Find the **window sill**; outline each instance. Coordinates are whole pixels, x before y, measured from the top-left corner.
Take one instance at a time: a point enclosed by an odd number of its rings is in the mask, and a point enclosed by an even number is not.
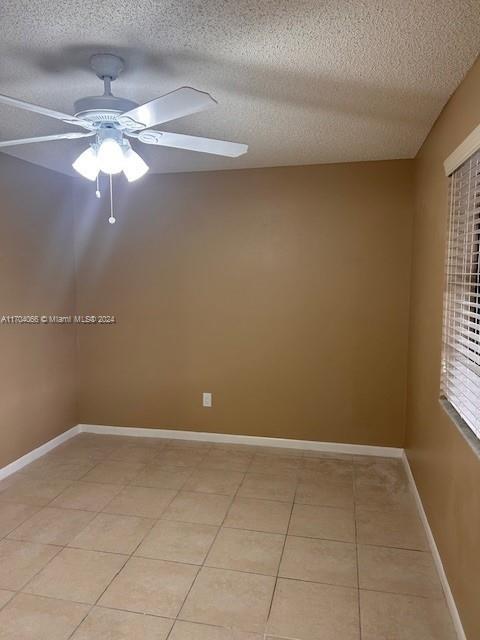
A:
[[[480,440],[463,419],[460,415],[446,398],[442,396],[439,400],[440,404],[449,417],[460,432],[463,437],[479,459],[480,459]]]

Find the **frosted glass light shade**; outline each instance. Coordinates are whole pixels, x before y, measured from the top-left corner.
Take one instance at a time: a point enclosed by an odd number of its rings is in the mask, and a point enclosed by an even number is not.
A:
[[[87,148],[75,161],[72,166],[78,173],[90,181],[94,181],[97,177],[100,169],[96,153],[92,147]]]
[[[129,182],[135,181],[144,175],[149,170],[148,166],[138,153],[136,153],[133,149],[129,148],[124,155],[125,160],[123,170],[126,177]]]
[[[120,145],[113,138],[106,138],[101,144],[97,153],[99,167],[101,171],[107,174],[116,174],[121,172],[124,168],[125,160],[123,151]]]

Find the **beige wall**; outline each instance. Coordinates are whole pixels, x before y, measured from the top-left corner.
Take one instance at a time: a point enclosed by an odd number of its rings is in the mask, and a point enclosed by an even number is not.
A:
[[[480,461],[438,402],[440,368],[444,253],[446,234],[448,183],[443,171],[443,161],[480,121],[480,63],[477,62],[448,104],[424,144],[416,161],[416,217],[415,221],[409,357],[407,448],[414,475],[469,639],[480,638]]]
[[[368,444],[402,446],[404,435],[412,199],[412,161],[381,162],[154,176],[116,193],[118,223],[112,227],[107,223],[108,211],[79,183],[82,208],[76,212],[78,277],[77,308],[81,313],[116,314],[117,325],[79,328],[80,378],[80,422],[183,429]],[[213,409],[201,408],[201,391],[213,391]]]
[[[0,315],[13,314],[71,313],[74,309],[73,248],[73,218],[67,183],[61,175],[0,154]],[[41,326],[19,326],[0,324],[0,468],[76,424],[75,343],[74,327]]]

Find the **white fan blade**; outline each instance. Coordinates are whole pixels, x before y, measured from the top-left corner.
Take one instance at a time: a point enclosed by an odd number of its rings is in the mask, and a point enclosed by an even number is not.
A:
[[[0,94],[0,103],[26,110],[59,120],[67,124],[80,126],[89,130],[93,128],[92,124],[89,122],[76,117],[72,115],[66,114],[44,107],[40,106],[14,98]]]
[[[207,93],[195,89],[190,87],[182,87],[122,114],[118,119],[121,124],[132,130],[137,130],[146,128],[186,116],[204,110],[218,103]]]
[[[31,138],[20,139],[4,141],[0,141],[0,147],[7,147],[27,144],[41,142],[45,142],[66,139],[75,139],[93,136],[95,132],[84,133],[78,132],[66,132],[68,133],[50,135]]]
[[[171,147],[199,152],[231,157],[237,157],[246,153],[249,145],[238,143],[174,133],[149,130],[139,132],[133,136],[143,143]]]

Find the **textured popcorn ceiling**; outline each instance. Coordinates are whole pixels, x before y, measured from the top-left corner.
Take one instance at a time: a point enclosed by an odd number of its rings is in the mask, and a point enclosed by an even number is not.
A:
[[[438,114],[478,54],[480,42],[480,14],[478,0],[204,0],[88,0],[56,2],[52,0],[4,0],[0,5],[0,92],[71,113],[75,98],[101,93],[101,83],[88,68],[88,58],[95,52],[119,52],[127,61],[127,70],[113,86],[114,93],[142,103],[185,84],[210,92],[220,104],[209,111],[169,123],[164,129],[249,143],[249,153],[236,161],[184,151],[138,146],[154,172],[184,171],[400,158],[414,156]],[[43,117],[0,105],[0,139],[43,135],[72,128]],[[71,162],[86,145],[84,141],[63,141],[10,149],[11,154],[67,173]]]

